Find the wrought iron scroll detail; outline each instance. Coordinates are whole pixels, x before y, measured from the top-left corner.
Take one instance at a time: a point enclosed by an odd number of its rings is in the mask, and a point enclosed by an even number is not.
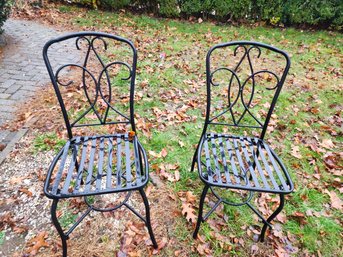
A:
[[[256,76],[264,73],[275,78],[276,82],[273,87],[265,87],[266,90],[276,90],[280,84],[280,78],[275,72],[264,69],[255,72],[252,59],[253,52],[257,51],[256,58],[260,58],[262,51],[260,47],[255,45],[250,46],[246,45],[238,45],[234,50],[233,56],[237,56],[239,49],[243,49],[243,53],[238,62],[234,68],[220,67],[212,71],[209,75],[209,80],[210,86],[218,87],[221,84],[214,81],[215,75],[219,72],[227,72],[229,78],[227,87],[228,91],[228,95],[227,98],[228,104],[226,108],[218,114],[213,117],[209,118],[209,123],[216,123],[216,120],[225,114],[229,112],[233,123],[232,125],[237,127],[242,126],[241,123],[243,119],[246,115],[250,116],[257,122],[258,126],[250,126],[244,125],[244,127],[257,127],[263,129],[264,123],[255,116],[250,110],[252,102],[253,101],[256,89]],[[247,59],[250,75],[246,78],[241,80],[238,71],[242,64]],[[239,102],[243,105],[243,109],[242,113],[237,117],[237,113],[235,113],[234,108]],[[244,93],[247,87],[250,80],[251,82],[251,93],[246,95]],[[236,96],[235,94],[232,100],[230,97],[234,90],[233,91],[235,84],[237,88],[238,86]]]
[[[72,79],[64,83],[61,78],[64,71],[71,69],[80,69],[82,73],[82,88],[89,105],[89,107],[75,120],[71,123],[71,127],[78,126],[83,126],[78,124],[87,114],[93,111],[99,122],[99,125],[104,124],[108,124],[112,123],[108,119],[109,111],[112,110],[120,116],[124,118],[124,121],[118,123],[129,123],[130,119],[129,116],[119,111],[111,105],[113,99],[111,78],[109,73],[109,69],[118,65],[125,67],[128,71],[128,76],[119,79],[124,80],[130,80],[134,74],[132,68],[128,63],[121,61],[114,61],[107,63],[102,59],[98,48],[94,45],[99,41],[103,51],[108,51],[108,44],[105,39],[99,36],[90,37],[82,36],[76,39],[75,44],[77,50],[81,50],[85,47],[85,56],[82,65],[73,63],[66,64],[58,68],[55,74],[56,83],[60,86],[64,87],[68,87],[76,83]],[[90,57],[92,53],[100,66],[100,71],[95,74],[89,68]],[[100,111],[96,106],[100,99],[106,104],[105,111]],[[92,98],[90,94],[90,89],[94,90],[95,94]],[[104,92],[104,84],[108,91],[107,96]],[[83,41],[86,44],[82,44]],[[87,82],[87,77],[89,78]]]

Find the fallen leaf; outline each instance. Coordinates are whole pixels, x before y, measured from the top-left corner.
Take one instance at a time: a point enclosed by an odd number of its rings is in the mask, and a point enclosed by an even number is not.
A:
[[[20,234],[24,233],[28,231],[28,227],[26,226],[15,226],[13,229],[14,232]]]
[[[166,244],[167,246],[168,240],[166,237],[163,237],[161,240],[157,241],[158,247],[158,248],[153,250],[153,253],[154,255],[158,253],[161,249],[165,248]]]
[[[187,203],[182,203],[182,213],[185,217],[186,216],[187,221],[191,222],[192,223],[196,223],[197,217],[195,213],[195,211],[193,207],[192,208],[191,204]]]
[[[329,171],[331,173],[337,176],[342,176],[343,174],[343,167],[339,165],[339,161],[342,159],[343,155],[343,153],[335,153],[329,152],[325,154],[323,159],[325,164]]]
[[[331,139],[324,139],[320,145],[325,148],[330,149],[335,148],[335,146]]]
[[[5,214],[0,216],[0,230],[4,230],[6,227],[6,225],[10,226],[13,229],[16,225],[16,223],[14,219],[13,218],[13,214],[9,212],[8,212]]]
[[[195,203],[197,197],[190,191],[187,191],[186,194],[186,201],[189,203],[193,203],[191,204]]]
[[[28,177],[22,177],[24,176],[20,177],[14,177],[9,180],[9,183],[13,185],[16,184],[20,184],[22,181],[23,180]]]
[[[119,250],[116,255],[118,257],[127,257],[127,254],[124,252],[120,250]]]
[[[204,243],[206,244],[199,244],[197,247],[197,252],[202,256],[211,256],[210,253],[211,253],[210,244],[208,243]]]
[[[343,203],[341,199],[337,196],[336,192],[332,191],[328,191],[326,188],[324,192],[330,196],[331,204],[332,207],[339,210],[343,210]]]
[[[259,247],[255,244],[254,243],[251,247],[251,254],[257,254],[259,250]]]
[[[19,191],[24,193],[28,195],[30,197],[32,197],[32,192],[30,191],[26,188],[20,188]]]
[[[302,159],[302,155],[300,153],[299,146],[293,146],[292,148],[291,155],[299,159]]]
[[[302,225],[308,224],[307,223],[307,222],[305,218],[305,215],[303,213],[296,211],[298,212],[294,212],[291,216],[297,220],[298,220],[298,222]]]
[[[32,255],[36,255],[40,249],[40,248],[44,247],[48,247],[49,245],[45,240],[45,239],[47,236],[48,235],[46,231],[43,231],[33,238],[28,241],[28,244],[31,245],[28,249],[28,252]]]
[[[166,164],[165,167],[167,170],[176,170],[179,166],[180,165],[174,164]]]
[[[3,151],[6,147],[8,145],[1,143],[0,146],[0,151]]]
[[[179,181],[180,179],[180,174],[178,170],[175,170],[175,175],[174,173],[175,177],[175,181]]]
[[[282,223],[285,223],[287,220],[287,218],[285,214],[281,212],[281,213],[278,214],[276,218],[276,219]]]
[[[168,153],[166,149],[164,148],[163,148],[160,154],[161,154],[161,155],[164,159],[166,157]]]

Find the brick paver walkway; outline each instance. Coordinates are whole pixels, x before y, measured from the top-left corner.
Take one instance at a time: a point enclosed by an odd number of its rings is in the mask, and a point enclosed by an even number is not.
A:
[[[42,49],[44,44],[51,38],[58,36],[59,32],[49,27],[30,21],[8,19],[4,25],[6,44],[3,55],[0,59],[0,126],[14,118],[14,114],[19,102],[29,99],[39,87],[45,85],[50,81],[42,57]],[[0,143],[5,144],[9,142],[16,132],[0,130]],[[56,51],[52,57],[53,61],[59,61],[59,53]],[[75,56],[69,55],[70,61],[75,60]]]

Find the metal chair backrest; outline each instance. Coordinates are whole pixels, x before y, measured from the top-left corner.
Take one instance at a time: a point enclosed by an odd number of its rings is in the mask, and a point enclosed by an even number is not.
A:
[[[261,43],[245,41],[239,41],[220,44],[216,45],[210,49],[206,57],[207,91],[207,103],[204,133],[209,125],[225,125],[239,128],[250,129],[261,129],[260,139],[263,139],[267,129],[276,102],[290,67],[290,59],[285,52],[274,47]]]
[[[46,65],[61,108],[67,129],[69,138],[73,138],[73,128],[106,125],[129,125],[134,132],[135,130],[134,115],[134,96],[137,56],[136,50],[133,44],[129,40],[116,36],[104,33],[94,32],[80,32],[67,35],[51,40],[45,44],[43,51],[43,57]],[[57,51],[61,56],[57,63],[53,63],[49,58],[49,51]]]

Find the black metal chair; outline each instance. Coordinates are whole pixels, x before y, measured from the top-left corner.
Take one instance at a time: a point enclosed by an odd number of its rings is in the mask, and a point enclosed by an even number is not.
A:
[[[53,200],[51,210],[52,220],[62,240],[63,256],[67,256],[67,240],[70,234],[91,211],[112,211],[124,206],[130,210],[146,224],[153,246],[157,249],[157,244],[153,234],[150,218],[150,211],[147,197],[143,189],[149,179],[147,155],[137,138],[134,117],[134,96],[137,55],[134,45],[129,41],[123,38],[109,34],[93,32],[81,32],[67,35],[51,40],[44,45],[43,54],[44,60],[57,96],[65,122],[69,139],[54,159],[49,169],[44,187],[44,194]],[[84,197],[87,208],[86,212],[64,233],[56,214],[58,202],[63,198]],[[134,190],[139,191],[145,206],[145,217],[138,213],[127,201]],[[116,205],[105,205],[96,199],[112,193],[120,194],[126,196]],[[52,53],[56,55],[56,51],[61,54],[57,62],[48,57]],[[105,133],[105,125],[113,132]]]
[[[242,41],[219,44],[210,49],[206,59],[207,91],[207,102],[205,123],[200,140],[193,158],[191,170],[193,171],[196,162],[198,167],[199,175],[205,185],[201,196],[197,224],[193,235],[196,239],[200,226],[221,203],[236,206],[246,205],[264,222],[259,239],[263,242],[267,227],[271,227],[271,221],[277,216],[284,206],[284,195],[292,192],[294,187],[288,172],[277,155],[264,140],[278,96],[283,85],[290,66],[290,59],[286,53],[274,47],[261,43]],[[280,195],[280,204],[271,216],[265,219],[259,211],[250,203],[255,192],[262,193],[271,193]],[[212,191],[217,201],[206,215],[203,215],[204,201],[209,189]],[[222,196],[221,191],[227,192],[225,188],[242,198],[238,201],[227,200],[227,195]]]

